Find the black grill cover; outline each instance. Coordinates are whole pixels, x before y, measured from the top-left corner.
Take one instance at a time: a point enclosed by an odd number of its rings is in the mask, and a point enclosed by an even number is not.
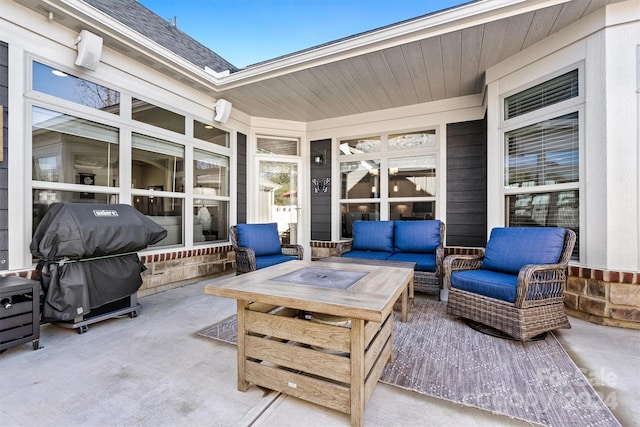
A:
[[[34,256],[48,261],[59,260],[66,257],[72,259],[88,258],[139,251],[165,238],[167,233],[165,229],[129,205],[115,204],[55,203],[49,209],[35,231],[30,249]]]
[[[44,296],[42,304],[42,316],[44,321],[71,321],[89,314],[91,310],[109,303],[120,300],[137,292],[142,283],[141,274],[145,269],[136,252],[165,238],[168,231],[128,205],[111,204],[57,203],[52,205],[36,229],[31,244],[31,253],[40,259],[38,264]]]

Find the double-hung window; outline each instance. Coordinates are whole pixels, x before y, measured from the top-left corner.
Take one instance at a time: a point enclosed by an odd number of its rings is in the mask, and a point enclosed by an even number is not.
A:
[[[503,123],[504,135],[504,164],[505,206],[508,226],[561,227],[573,229],[579,237],[580,217],[579,213],[580,153],[580,119],[582,103],[579,81],[579,70],[575,69],[505,98]],[[574,257],[579,255],[579,244],[575,244]]]

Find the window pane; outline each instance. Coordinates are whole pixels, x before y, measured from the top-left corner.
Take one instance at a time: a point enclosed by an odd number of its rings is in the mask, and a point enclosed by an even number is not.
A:
[[[92,203],[111,204],[118,203],[118,196],[115,194],[109,194],[93,193],[91,198],[86,197],[87,193],[66,191],[35,189],[32,192],[33,211],[32,234],[48,210],[51,204],[64,202],[81,203]]]
[[[144,101],[134,98],[132,101],[132,119],[141,122],[168,130],[183,134],[185,133],[185,117],[181,115],[154,105]]]
[[[194,149],[194,160],[193,164],[194,180],[194,194],[209,196],[228,196],[229,166],[229,159],[226,157]]]
[[[229,209],[229,203],[225,201],[200,200],[195,204],[194,209],[193,233],[194,243],[206,242],[228,241],[228,236],[227,231],[229,227],[228,215]]]
[[[163,240],[151,246],[158,246],[179,245],[183,244],[183,200],[179,198],[174,198],[154,196],[146,196],[132,195],[132,204],[136,209],[167,230],[167,235]]]
[[[574,70],[563,75],[518,93],[505,99],[505,119],[516,117],[523,114],[555,104],[574,97],[578,97],[578,70]]]
[[[229,133],[225,131],[218,129],[211,125],[194,120],[194,137],[201,140],[213,143],[217,145],[225,147],[229,147]]]
[[[379,179],[380,171],[380,164],[379,160],[367,160],[358,162],[344,162],[340,164],[341,176],[341,199],[350,199],[379,197],[380,185]]]
[[[347,155],[367,153],[378,152],[380,151],[380,137],[369,137],[365,138],[349,140],[345,140],[340,142],[340,155]]]
[[[39,181],[58,182],[75,184],[109,186],[113,187],[117,185],[119,169],[118,129],[65,114],[33,106],[32,113],[32,179]]]
[[[509,132],[505,134],[507,157],[506,185],[510,187],[527,187],[531,186],[578,182],[579,178],[579,151],[578,112],[551,119]]]
[[[341,238],[349,238],[353,237],[353,224],[355,220],[376,221],[380,220],[380,205],[377,203],[355,204],[349,204],[345,203],[341,205]]]
[[[182,146],[139,134],[132,134],[132,188],[141,189],[150,189],[161,191],[184,192],[184,150]]]
[[[427,130],[427,131],[390,135],[388,140],[389,150],[398,150],[429,147],[435,146],[436,138],[435,130]]]
[[[389,159],[389,197],[430,197],[436,195],[436,178],[435,155],[431,156],[426,156],[402,158],[395,158]]]
[[[577,190],[555,192],[527,194],[507,196],[507,203],[509,211],[508,226],[513,227],[531,226],[538,227],[559,227],[573,229],[578,237],[574,250],[573,255],[577,257],[579,253],[579,191]]]
[[[260,154],[287,155],[298,156],[298,140],[295,140],[278,138],[258,137],[257,140],[257,152]]]
[[[406,202],[390,203],[390,220],[429,220],[434,219],[435,206],[435,202],[431,201],[421,202]]]
[[[32,66],[33,73],[32,82],[32,88],[37,91],[83,105],[108,112],[114,114],[119,114],[120,94],[118,91],[105,87],[89,81],[66,73],[35,61],[33,61]]]

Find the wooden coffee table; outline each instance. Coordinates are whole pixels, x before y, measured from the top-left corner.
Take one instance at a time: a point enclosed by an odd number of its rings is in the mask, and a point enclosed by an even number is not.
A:
[[[290,261],[204,286],[206,294],[236,299],[238,319],[238,390],[245,391],[252,384],[279,391],[351,415],[351,425],[362,426],[364,406],[371,396],[386,363],[390,360],[392,349],[393,304],[403,293],[406,299],[408,284],[413,278],[413,269],[356,264],[302,261]],[[349,318],[351,328],[309,321],[302,316],[306,311]],[[298,312],[298,316],[292,317],[250,310],[250,303],[260,303],[287,308],[287,313]]]

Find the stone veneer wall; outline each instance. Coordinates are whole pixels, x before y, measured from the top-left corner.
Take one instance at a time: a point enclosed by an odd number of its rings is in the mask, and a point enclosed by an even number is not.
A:
[[[640,272],[623,272],[603,270],[569,265],[567,287],[565,293],[565,307],[568,315],[586,320],[598,324],[636,329],[640,329]],[[336,248],[340,242],[311,241],[312,259],[316,259],[336,255]],[[445,247],[445,256],[453,254],[481,254],[482,248]]]

